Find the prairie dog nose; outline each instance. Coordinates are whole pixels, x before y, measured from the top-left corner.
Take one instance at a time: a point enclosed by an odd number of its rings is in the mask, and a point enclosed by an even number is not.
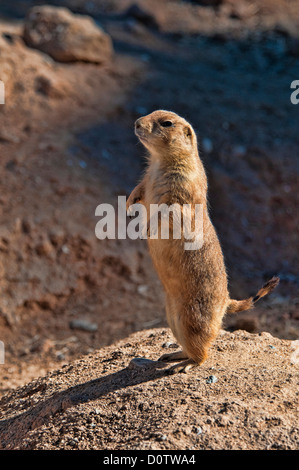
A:
[[[135,130],[145,130],[151,133],[152,127],[151,123],[147,121],[143,116],[135,121]]]
[[[143,118],[140,118],[136,120],[135,124],[135,128],[137,129],[141,128],[141,119]]]

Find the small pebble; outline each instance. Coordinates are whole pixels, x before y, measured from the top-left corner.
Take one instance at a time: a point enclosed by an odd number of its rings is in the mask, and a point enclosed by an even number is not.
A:
[[[137,288],[138,293],[142,295],[146,294],[146,293],[148,290],[148,286],[146,285],[139,285]]]
[[[218,380],[216,376],[212,375],[211,376],[210,375],[206,381],[207,384],[209,384],[217,382],[217,380]]]
[[[131,369],[132,368],[143,368],[154,363],[154,361],[141,357],[136,357],[131,360],[128,367]]]
[[[162,346],[164,348],[171,348],[171,347],[173,343],[169,342],[165,342]]]
[[[1,129],[0,134],[0,141],[5,142],[14,143],[18,143],[20,142],[20,138],[16,135],[12,134],[8,131],[6,131],[3,129]]]
[[[130,362],[128,366],[129,369],[140,369],[138,370],[144,369],[148,367],[162,368],[165,367],[165,363],[161,361],[156,361],[144,358],[145,357],[134,357]]]
[[[93,332],[97,331],[98,327],[98,325],[94,323],[92,323],[84,319],[75,319],[70,322],[70,327],[73,329],[78,329],[89,332]]]

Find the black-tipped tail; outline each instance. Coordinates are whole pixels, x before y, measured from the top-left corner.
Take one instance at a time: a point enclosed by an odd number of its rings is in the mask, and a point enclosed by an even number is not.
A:
[[[255,296],[244,300],[239,300],[241,301],[231,299],[228,306],[226,314],[236,313],[247,310],[253,308],[255,303],[261,298],[270,293],[276,288],[279,283],[280,279],[277,277],[273,277],[266,283],[262,287]]]

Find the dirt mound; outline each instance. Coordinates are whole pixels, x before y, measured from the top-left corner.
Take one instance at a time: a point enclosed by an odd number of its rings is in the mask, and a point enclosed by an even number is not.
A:
[[[298,419],[298,356],[294,342],[275,338],[268,333],[252,334],[242,331],[231,333],[222,331],[212,349],[210,357],[200,368],[186,374],[168,375],[167,370],[170,365],[157,363],[156,359],[168,348],[176,350],[170,331],[165,329],[154,329],[136,333],[114,345],[99,350],[6,395],[0,402],[1,417],[0,432],[2,449],[196,449],[296,449],[299,440]],[[135,358],[144,356],[152,361],[139,361]]]

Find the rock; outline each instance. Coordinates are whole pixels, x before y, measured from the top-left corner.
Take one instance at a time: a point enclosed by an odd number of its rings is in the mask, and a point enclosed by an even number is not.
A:
[[[94,323],[89,322],[88,320],[82,319],[75,319],[70,322],[70,328],[74,329],[78,329],[89,332],[93,332],[97,331],[98,327],[98,325]]]
[[[166,441],[167,440],[167,436],[164,434],[162,435],[158,435],[157,438],[158,441]]]
[[[2,128],[0,131],[0,142],[17,143],[21,142],[20,141],[20,138],[16,135],[7,130]]]
[[[217,378],[216,376],[212,375],[208,377],[206,381],[207,385],[208,384],[216,383],[218,379]]]
[[[136,357],[131,360],[128,366],[129,369],[143,369],[149,366],[153,366],[154,365],[162,368],[163,367],[166,365],[161,362],[155,361],[142,357]]]
[[[146,294],[148,290],[148,286],[146,285],[139,285],[137,288],[137,290],[140,295],[144,295]]]
[[[49,55],[58,62],[72,62],[79,61],[95,63],[101,63],[106,62],[112,58],[113,48],[111,39],[90,17],[74,14],[64,7],[54,7],[46,5],[34,7],[30,9],[25,21],[23,33],[24,40],[28,46],[35,48]]]
[[[179,346],[176,343],[170,342],[169,341],[164,343],[163,342],[162,347],[167,349],[170,348],[176,348]]]
[[[67,245],[64,244],[61,249],[61,251],[65,254],[69,254],[70,252],[70,250]]]

